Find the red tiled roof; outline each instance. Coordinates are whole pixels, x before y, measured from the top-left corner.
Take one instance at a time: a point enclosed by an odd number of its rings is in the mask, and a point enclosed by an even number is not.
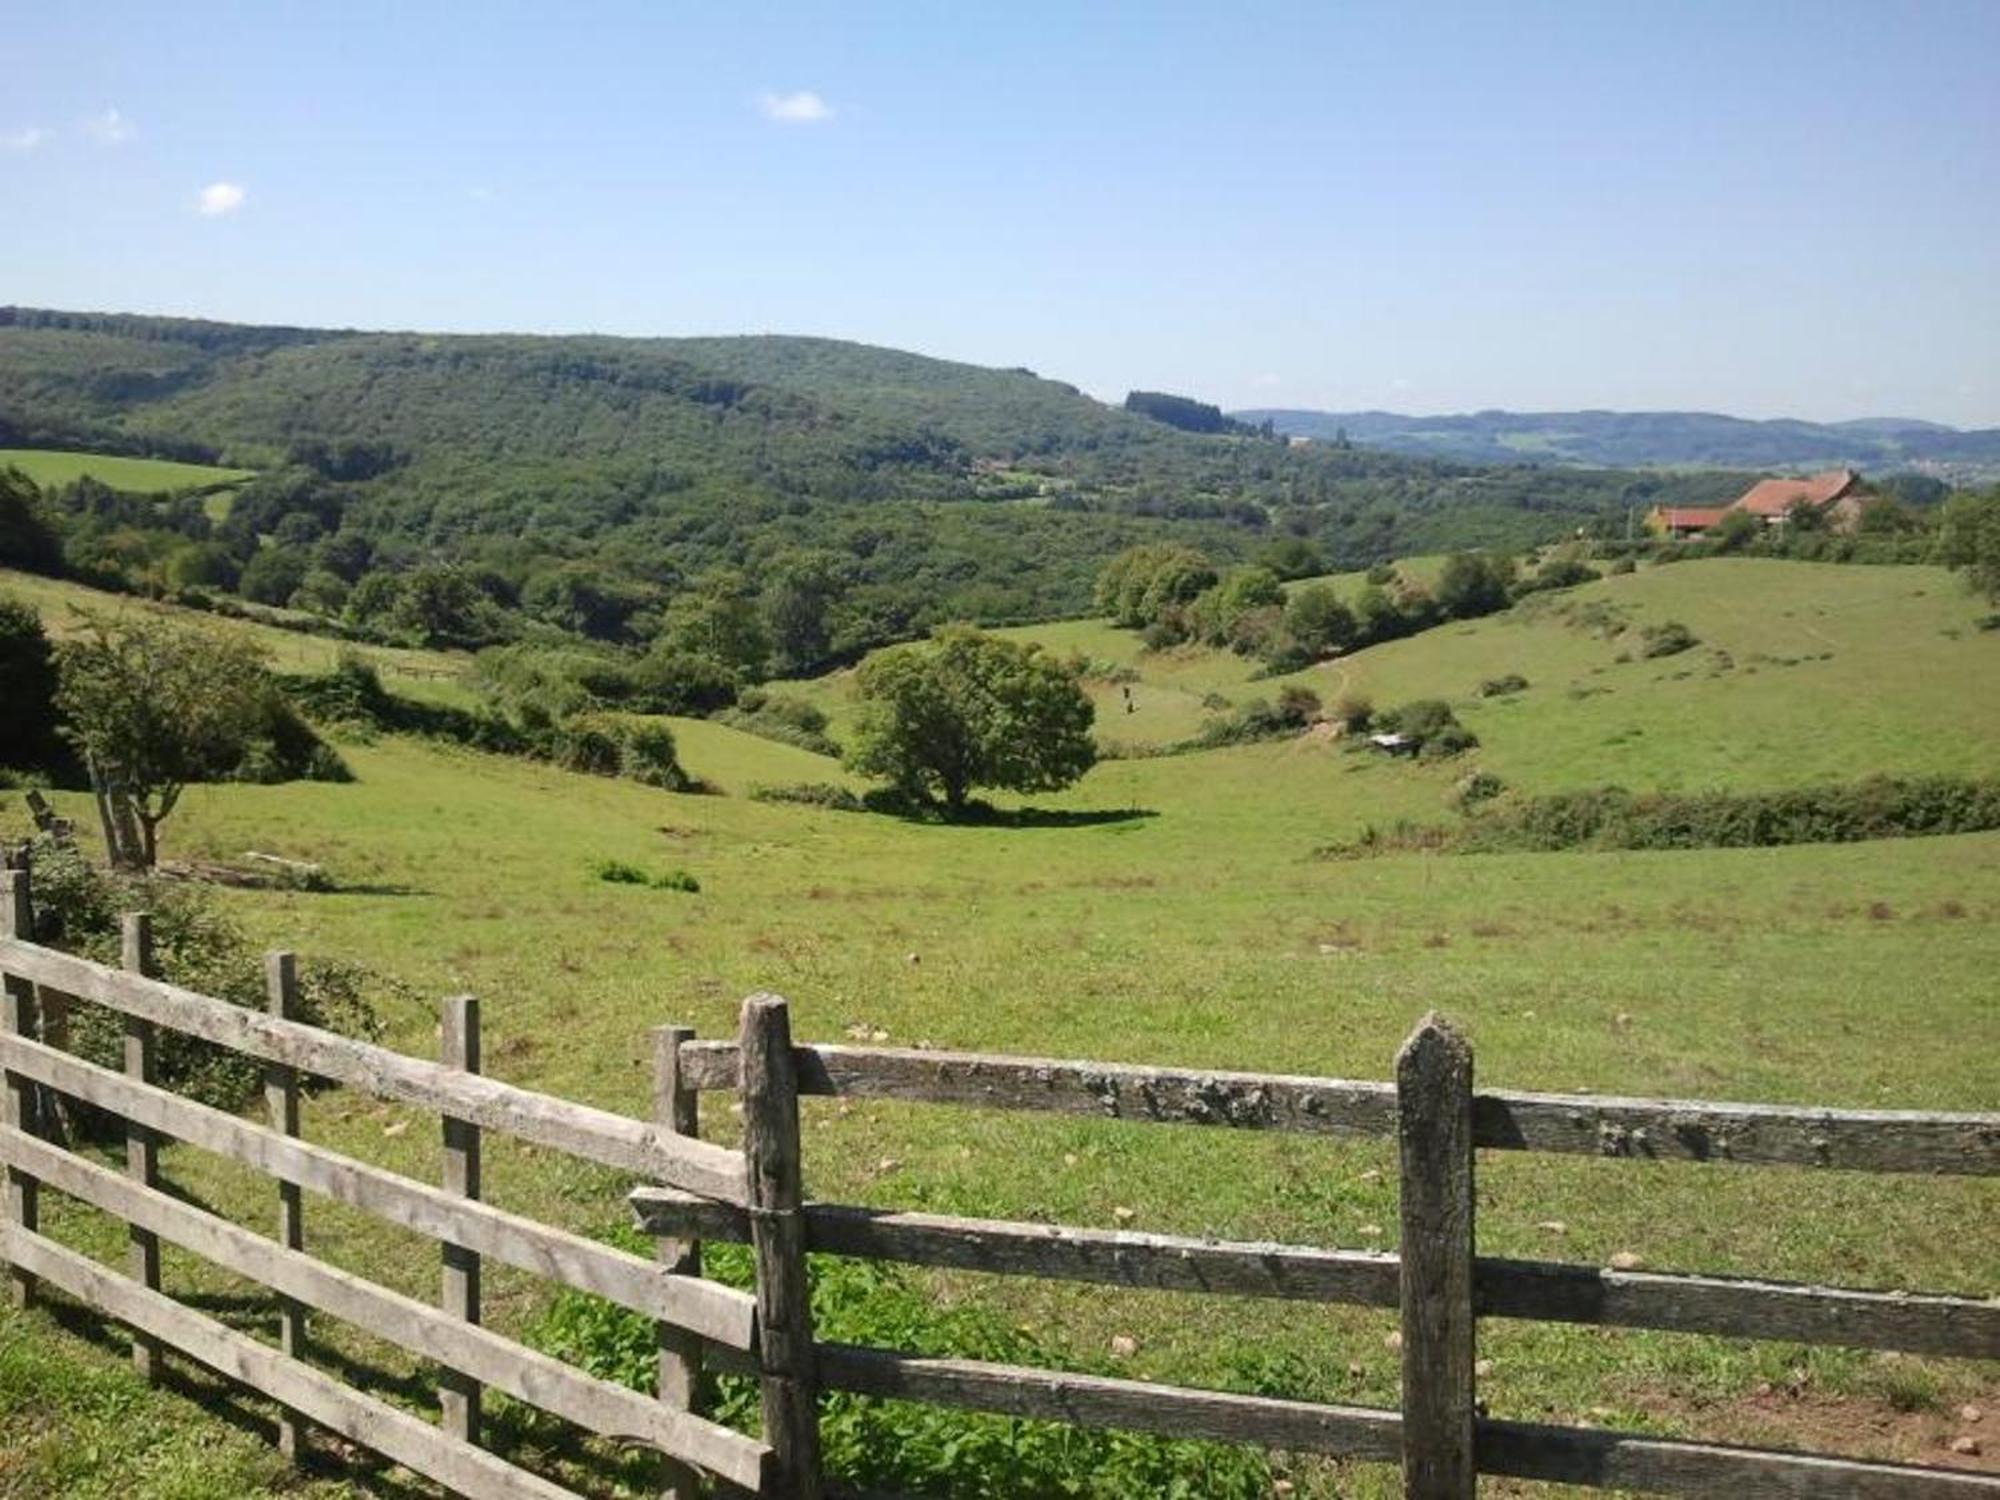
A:
[[[1794,505],[1802,503],[1820,508],[1842,497],[1855,483],[1858,477],[1851,469],[1825,471],[1807,478],[1772,478],[1757,482],[1731,506],[1764,517],[1781,517]]]

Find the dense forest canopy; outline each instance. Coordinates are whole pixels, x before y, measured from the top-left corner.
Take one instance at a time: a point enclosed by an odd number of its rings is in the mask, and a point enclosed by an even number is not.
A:
[[[395,633],[446,641],[487,637],[498,611],[600,639],[643,645],[721,596],[790,588],[793,630],[774,650],[789,669],[816,665],[956,619],[1001,623],[1084,611],[1101,563],[1135,543],[1181,541],[1224,561],[1245,560],[1286,539],[1309,543],[1331,568],[1453,547],[1517,547],[1589,529],[1619,530],[1635,507],[1714,500],[1740,489],[1741,478],[1475,466],[1318,445],[1302,448],[1242,430],[1197,433],[1097,402],[1059,381],[827,339],[783,337],[648,339],[318,331],[0,307],[0,447],[58,447],[222,463],[258,471],[221,510],[188,496],[144,502],[85,483],[54,499],[75,570],[149,587],[236,590],[255,601],[392,622]]]

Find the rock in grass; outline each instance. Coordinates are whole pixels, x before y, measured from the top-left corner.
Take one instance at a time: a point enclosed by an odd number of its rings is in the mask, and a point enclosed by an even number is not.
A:
[[[1643,1257],[1632,1251],[1619,1251],[1609,1257],[1608,1264],[1611,1269],[1623,1271],[1636,1270],[1644,1265]]]

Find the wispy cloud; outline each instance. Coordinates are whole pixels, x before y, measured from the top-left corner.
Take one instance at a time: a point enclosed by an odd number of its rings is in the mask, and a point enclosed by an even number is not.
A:
[[[49,139],[49,132],[39,127],[25,127],[0,133],[0,149],[10,153],[23,154],[35,151]]]
[[[203,188],[197,197],[196,206],[198,212],[205,216],[223,216],[236,212],[246,200],[246,190],[239,184],[220,180]]]
[[[91,116],[85,121],[84,128],[87,134],[100,145],[117,146],[132,138],[136,128],[115,108],[107,108],[101,113]]]
[[[809,89],[786,93],[763,93],[757,102],[764,115],[772,121],[787,124],[813,124],[822,123],[833,118],[835,110],[817,93]]]

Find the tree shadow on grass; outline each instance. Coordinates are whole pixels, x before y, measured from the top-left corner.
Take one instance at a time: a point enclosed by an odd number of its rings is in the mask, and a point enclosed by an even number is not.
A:
[[[1049,809],[1033,807],[998,808],[981,801],[972,801],[955,813],[938,804],[905,803],[895,804],[882,801],[868,810],[903,821],[947,828],[969,828],[984,827],[1017,829],[1072,828],[1135,824],[1161,816],[1156,809],[1133,807],[1109,809]]]

